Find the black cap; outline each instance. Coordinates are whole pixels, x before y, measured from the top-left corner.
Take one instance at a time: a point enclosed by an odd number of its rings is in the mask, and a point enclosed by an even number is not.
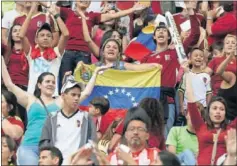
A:
[[[168,29],[168,28],[164,22],[160,22],[158,26],[157,25],[156,29],[162,28],[164,28]]]
[[[52,31],[51,26],[47,23],[45,23],[38,29],[37,34],[41,31],[43,30],[47,30],[51,32],[52,34]]]

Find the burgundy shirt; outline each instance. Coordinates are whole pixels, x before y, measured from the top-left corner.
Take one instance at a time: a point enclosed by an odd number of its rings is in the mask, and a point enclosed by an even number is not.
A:
[[[10,54],[9,62],[7,66],[8,68],[9,74],[14,84],[22,85],[27,86],[28,86],[28,68],[25,70],[23,70],[23,66],[24,66],[22,59],[23,57],[26,58],[23,54],[22,56],[22,52],[15,52],[13,49],[11,56]],[[27,63],[27,60],[26,61]]]
[[[56,23],[50,15],[50,17],[46,17],[46,14],[41,12],[33,16],[30,22],[29,29],[28,27],[26,35],[30,43],[34,48],[35,44],[35,36],[38,29],[45,23],[49,20],[49,23],[51,27],[53,32],[59,31]],[[20,24],[18,25],[23,25],[24,22],[27,16],[26,15],[22,15],[22,16],[17,17],[14,21],[13,25]]]
[[[85,41],[83,35],[82,25],[82,21],[81,19],[75,12],[68,8],[61,7],[60,9],[60,13],[62,17],[66,19],[65,23],[69,31],[69,38],[66,46],[66,50],[74,50],[79,51],[90,52],[90,50],[87,43]],[[99,13],[95,13],[91,11],[92,12],[87,13],[86,11],[85,16],[88,17],[87,23],[89,32],[91,32],[92,29],[94,25],[98,25],[100,23],[101,19],[101,14]]]

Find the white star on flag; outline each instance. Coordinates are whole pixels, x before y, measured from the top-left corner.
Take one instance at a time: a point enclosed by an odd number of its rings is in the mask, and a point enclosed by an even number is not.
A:
[[[107,99],[108,99],[108,95],[103,96]]]
[[[119,91],[118,87],[117,89],[116,87],[115,92],[118,93]]]
[[[135,97],[131,97],[131,101],[135,101]]]
[[[124,94],[125,93],[125,89],[122,89],[122,91],[120,91]]]
[[[131,94],[130,92],[126,92],[128,93],[126,94],[128,97],[132,95]]]
[[[107,94],[112,95],[114,94],[113,91],[108,91],[110,92]]]
[[[137,105],[139,104],[135,102],[134,104],[133,102],[133,107],[139,106]]]

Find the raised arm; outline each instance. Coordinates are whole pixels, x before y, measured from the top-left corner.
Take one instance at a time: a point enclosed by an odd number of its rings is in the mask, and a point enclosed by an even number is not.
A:
[[[30,26],[31,19],[33,15],[34,12],[38,6],[38,3],[36,2],[32,2],[32,5],[30,11],[27,16],[21,28],[19,36],[21,38],[23,46],[23,49],[27,56],[30,50],[30,46],[31,48],[30,41],[29,43],[27,36],[26,38],[26,34],[28,30],[29,24]]]
[[[198,110],[196,103],[196,99],[195,99],[192,87],[192,77],[190,73],[186,73],[186,91],[188,103],[188,109],[192,124],[196,131],[200,129],[200,128],[204,123],[203,119],[202,119],[201,115]]]
[[[91,38],[88,28],[87,21],[86,23],[87,18],[85,17],[84,13],[77,8],[77,11],[80,16],[81,16],[82,20],[82,26],[84,39],[88,44],[89,47],[93,54],[97,57],[99,57],[99,49],[100,49]]]
[[[190,34],[185,40],[183,43],[184,48],[185,50],[185,52],[187,55],[192,47],[193,46],[198,42],[200,36],[200,32],[199,23],[197,17],[192,8],[188,8],[187,10],[190,17],[191,30]]]
[[[27,108],[30,98],[34,98],[34,96],[29,94],[28,93],[24,91],[13,83],[7,70],[7,68],[4,61],[3,56],[2,58],[2,78],[4,83],[8,90],[15,94],[17,98],[17,102],[25,108]]]
[[[137,71],[151,69],[156,67],[160,69],[162,69],[162,65],[155,63],[148,63],[138,64],[126,63],[125,61],[124,66],[126,69],[126,70],[130,70]]]
[[[128,15],[135,12],[136,11],[142,10],[146,8],[148,6],[145,6],[141,4],[138,2],[131,8],[126,10],[123,10],[113,14],[101,14],[101,22],[105,22],[110,20],[113,19],[114,19]]]
[[[53,17],[54,17],[57,22],[58,25],[61,32],[61,34],[58,44],[58,46],[57,46],[61,55],[63,55],[65,48],[67,42],[69,37],[69,33],[68,29],[61,18],[59,12],[59,8],[55,5],[51,5],[51,6],[48,10]]]
[[[23,133],[23,126],[24,126],[22,122],[19,120],[18,124],[13,124],[9,122],[5,117],[2,121],[2,129],[6,135],[8,135],[15,140],[17,140],[22,137]]]

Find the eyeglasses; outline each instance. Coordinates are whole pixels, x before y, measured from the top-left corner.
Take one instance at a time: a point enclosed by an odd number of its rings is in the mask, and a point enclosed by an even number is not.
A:
[[[147,129],[146,129],[142,127],[131,127],[127,129],[127,131],[132,132],[136,131],[135,130],[139,132],[147,132]]]

